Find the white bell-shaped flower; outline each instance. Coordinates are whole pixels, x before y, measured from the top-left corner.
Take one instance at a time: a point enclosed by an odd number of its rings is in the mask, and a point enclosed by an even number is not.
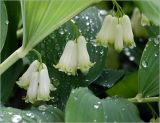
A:
[[[117,32],[115,32],[116,34],[114,46],[116,50],[120,52],[123,48],[123,29],[121,24],[117,24],[119,25],[116,25],[115,31]]]
[[[123,27],[123,39],[126,46],[135,46],[133,34],[130,20],[128,16],[126,15],[125,15],[121,18],[121,22]]]
[[[83,74],[87,74],[89,70],[95,63],[92,63],[90,60],[90,58],[87,50],[86,41],[84,37],[83,36],[79,36],[77,40],[78,54],[78,67],[81,71]]]
[[[47,101],[51,99],[50,94],[51,89],[52,85],[49,77],[48,70],[45,64],[41,64],[44,66],[42,68],[39,72],[39,85],[37,97],[37,100],[40,100]]]
[[[60,69],[58,70],[67,73],[65,74],[72,75],[76,75],[77,69],[77,45],[74,41],[70,40],[72,41],[68,41],[65,47],[62,55],[60,59],[58,64],[57,65],[53,65],[55,68]]]
[[[26,102],[34,103],[37,99],[38,86],[39,78],[39,72],[33,72],[31,76],[31,82],[30,80],[29,86],[27,91],[27,95],[25,99]]]
[[[39,64],[40,64],[39,61],[36,60],[33,62],[32,63],[27,70],[19,79],[19,81],[15,82],[22,88],[27,89],[30,83],[30,82],[33,72],[37,71]]]
[[[103,45],[101,46],[107,47],[108,45],[108,41],[110,34],[110,29],[111,31],[110,27],[112,26],[113,17],[111,15],[107,15],[104,20],[100,30],[96,37],[96,43],[99,45]]]
[[[116,26],[118,23],[118,18],[117,17],[113,17],[109,30],[108,34],[109,36],[108,41],[108,45],[113,46],[114,46],[115,38],[116,33],[115,35]]]

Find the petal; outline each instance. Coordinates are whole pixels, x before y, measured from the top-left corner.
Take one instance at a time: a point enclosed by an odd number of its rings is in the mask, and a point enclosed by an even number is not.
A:
[[[52,65],[56,68],[60,70],[59,71],[65,72],[66,74],[71,75],[75,75],[77,70],[77,43],[76,45],[75,41],[68,41],[66,45],[62,55],[60,59],[58,64],[56,65]]]
[[[126,15],[125,14],[122,18],[122,21],[121,21],[123,28],[123,33],[124,31],[123,35],[123,39],[126,46],[130,46],[135,45],[133,35],[131,24],[129,17]]]
[[[39,75],[40,73],[39,80],[39,86],[38,91],[37,100],[40,100],[47,101],[51,99],[50,94],[50,84],[51,84],[48,72],[48,70],[45,64],[43,64],[43,69],[40,70]]]
[[[116,50],[120,52],[123,48],[123,31],[122,26],[123,25],[119,24],[116,26],[116,30],[114,31],[116,31],[115,42],[114,46]]]
[[[107,15],[104,20],[101,28],[99,32],[96,37],[96,43],[99,45],[103,45],[101,46],[107,47],[108,45],[108,41],[110,28],[113,18],[111,15]]]
[[[33,72],[37,71],[39,64],[40,64],[39,61],[35,60],[35,61],[31,63],[31,64],[27,70],[19,79],[19,81],[15,82],[22,88],[27,89],[29,85],[32,75]]]
[[[110,31],[108,33],[109,37],[108,38],[108,44],[111,46],[113,46],[115,41],[115,32],[116,26],[118,23],[118,18],[117,17],[113,17],[112,22],[110,25]]]
[[[29,102],[34,103],[36,101],[38,88],[39,74],[38,72],[33,72],[35,73],[32,73],[31,81],[29,85],[29,87],[27,91],[27,95],[25,99],[26,102]]]
[[[95,63],[91,63],[89,55],[87,50],[86,41],[84,37],[83,36],[79,36],[78,41],[77,39],[78,54],[78,67],[81,71],[82,73],[87,74],[89,70],[94,64]]]

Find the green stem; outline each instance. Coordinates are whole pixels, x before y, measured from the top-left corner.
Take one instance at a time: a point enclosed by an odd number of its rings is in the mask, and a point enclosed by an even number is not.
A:
[[[78,37],[80,34],[79,30],[76,24],[74,23],[70,20],[69,22],[72,27],[73,28],[75,33],[74,32],[73,40],[78,38]]]
[[[42,67],[43,68],[42,62],[42,58],[41,55],[37,50],[33,49],[30,51],[33,51],[37,56],[40,63],[39,69],[40,71]]]
[[[154,118],[158,117],[158,115],[155,111],[153,107],[152,108],[151,104],[147,103],[147,105],[152,112],[152,114]]]
[[[17,38],[21,38],[23,35],[23,28],[22,27],[21,29],[17,30],[16,34],[17,32]]]
[[[131,98],[127,99],[131,102],[136,103],[142,103],[155,102],[159,102],[160,101],[160,97],[150,97],[138,99],[135,97],[136,98]]]
[[[13,53],[4,61],[0,64],[0,74],[1,76],[3,72],[4,72],[12,65],[21,58],[23,58],[28,52],[29,51],[25,50],[21,47],[18,49]]]

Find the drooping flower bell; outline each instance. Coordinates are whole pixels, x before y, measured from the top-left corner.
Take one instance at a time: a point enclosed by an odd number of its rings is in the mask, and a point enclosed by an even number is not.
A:
[[[117,51],[121,51],[123,48],[123,31],[122,26],[123,25],[120,24],[116,25],[115,34],[116,32],[115,40],[114,47]]]
[[[35,60],[29,67],[27,70],[22,76],[17,83],[21,88],[25,88],[27,90],[27,94],[25,100],[26,102],[35,103],[35,102],[40,100],[43,101],[47,101],[51,99],[50,95],[50,91],[52,91],[54,87],[51,83],[50,80],[47,67],[46,66],[44,63],[40,63],[39,61]],[[23,76],[23,80],[22,78]]]
[[[30,83],[28,88],[27,93],[25,100],[25,102],[29,102],[33,103],[36,102],[37,98],[38,87],[39,77],[39,72],[33,72],[32,74]]]
[[[77,40],[78,55],[78,69],[80,69],[80,70],[83,74],[87,74],[89,70],[95,63],[92,63],[90,60],[90,58],[87,50],[86,41],[84,37],[83,36],[79,36]]]
[[[45,64],[42,64],[43,68],[39,71],[39,84],[38,91],[37,100],[40,100],[47,101],[53,98],[50,97],[50,91],[52,91],[54,89],[52,84],[51,83],[48,72],[48,70]]]
[[[60,59],[58,64],[56,65],[52,65],[56,68],[60,70],[59,71],[65,72],[66,74],[71,75],[76,75],[77,71],[77,43],[76,45],[75,41],[69,40],[71,41],[68,41],[65,47],[62,55]]]
[[[123,18],[122,16],[121,20],[123,31],[123,36],[124,44],[128,47],[135,46],[133,34],[131,24],[131,22],[128,16],[127,15],[123,15]]]
[[[15,82],[22,88],[27,89],[30,83],[32,76],[33,73],[37,71],[39,65],[40,65],[39,61],[36,60],[33,62],[32,63],[27,70],[19,79],[19,81]]]

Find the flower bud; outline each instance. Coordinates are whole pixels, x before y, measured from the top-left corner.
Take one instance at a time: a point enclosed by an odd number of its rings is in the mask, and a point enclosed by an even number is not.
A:
[[[113,19],[113,17],[111,15],[107,15],[104,20],[101,28],[99,32],[96,37],[96,43],[99,45],[103,45],[101,46],[107,47],[108,45],[108,41],[110,34],[109,36],[110,29]]]
[[[50,95],[51,87],[51,82],[49,77],[48,70],[45,64],[43,64],[43,68],[39,71],[39,86],[38,91],[37,100],[40,100],[47,101],[51,99]]]
[[[52,65],[56,68],[60,70],[59,71],[65,72],[66,74],[71,75],[75,75],[77,70],[77,46],[75,42],[73,41],[68,41],[65,47],[62,55],[60,59],[58,64],[56,65]]]
[[[15,82],[22,88],[27,89],[30,83],[30,82],[32,75],[33,72],[37,71],[38,67],[40,63],[36,60],[33,62],[32,63],[27,70],[19,79],[19,81]]]
[[[122,25],[120,24],[118,24],[115,29],[115,33],[116,33],[114,46],[116,50],[120,52],[123,48],[123,32]]]
[[[29,102],[34,103],[37,99],[38,84],[39,78],[39,73],[37,72],[33,72],[31,78],[31,79],[28,90],[27,91],[27,95],[25,99],[26,102]]]
[[[80,69],[83,74],[87,74],[89,70],[89,69],[95,64],[91,62],[90,59],[87,49],[86,42],[85,38],[83,36],[79,36],[77,41],[78,53],[78,68]]]
[[[123,39],[126,46],[134,46],[135,45],[133,35],[131,24],[129,17],[126,15],[124,15],[121,20],[121,21],[123,28]]]

